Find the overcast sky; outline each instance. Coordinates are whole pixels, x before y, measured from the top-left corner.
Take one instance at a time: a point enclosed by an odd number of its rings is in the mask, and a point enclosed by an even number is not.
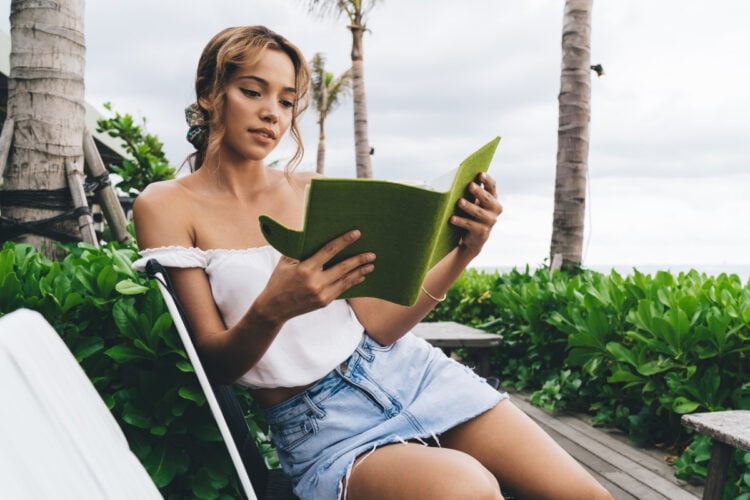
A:
[[[607,74],[599,79],[592,73],[592,108],[584,265],[743,266],[750,264],[750,89],[750,2],[739,0],[700,1],[695,0],[595,1],[592,31],[592,63],[602,63]],[[496,177],[505,211],[476,266],[538,266],[548,257],[551,234],[557,134],[557,98],[560,78],[563,1],[441,0],[384,0],[371,13],[364,42],[366,89],[374,176],[381,179],[428,180],[456,166],[466,156],[498,134],[503,137],[489,173]],[[301,1],[293,0],[128,0],[88,0],[84,25],[87,45],[86,100],[97,108],[109,100],[117,111],[148,118],[148,130],[162,138],[169,160],[177,166],[189,152],[182,108],[192,101],[195,65],[205,43],[221,28],[242,24],[264,24],[288,37],[310,57],[318,51],[327,55],[329,71],[339,75],[350,65],[351,36],[344,21],[319,20],[308,15]],[[346,102],[327,121],[327,175],[354,176],[352,107]],[[317,133],[313,109],[302,120],[307,152],[301,168],[314,170]],[[5,1],[0,16],[7,33],[10,1]],[[290,149],[284,147],[274,158],[287,158]]]

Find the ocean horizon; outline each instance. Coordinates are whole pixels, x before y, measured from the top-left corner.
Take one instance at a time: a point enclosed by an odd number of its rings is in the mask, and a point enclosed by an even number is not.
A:
[[[750,279],[750,264],[696,264],[692,265],[684,264],[675,265],[663,264],[624,264],[598,265],[584,265],[584,268],[603,273],[609,273],[613,270],[624,276],[633,274],[634,269],[644,274],[652,275],[659,271],[666,271],[676,274],[683,272],[687,272],[693,269],[710,276],[717,276],[723,273],[730,275],[734,274],[738,275],[743,284],[747,284]],[[524,270],[527,265],[502,265],[500,266],[478,266],[474,268],[480,271],[505,273],[515,269]],[[528,264],[529,269],[536,269],[543,266]]]

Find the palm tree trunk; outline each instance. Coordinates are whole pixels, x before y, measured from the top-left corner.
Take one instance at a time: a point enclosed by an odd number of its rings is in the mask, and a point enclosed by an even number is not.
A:
[[[353,93],[356,172],[358,178],[372,178],[372,173],[368,132],[366,97],[364,78],[364,69],[362,43],[364,29],[358,21],[349,26],[353,37],[351,56],[352,62],[352,77]]]
[[[15,124],[9,156],[4,175],[4,190],[14,192],[27,190],[62,196],[62,189],[67,190],[65,166],[66,161],[83,166],[82,139],[85,125],[84,86],[85,47],[83,31],[84,0],[64,0],[40,2],[36,0],[12,0],[10,17],[12,41],[8,102],[8,116],[14,119]],[[1,206],[2,217],[18,221],[36,221],[58,215],[66,211],[62,208],[48,209],[25,206]],[[56,246],[51,244],[52,239],[34,234],[24,234],[20,240],[31,244],[52,256],[56,253]],[[55,224],[48,228],[76,239],[80,237],[75,217]],[[67,201],[62,197],[58,205],[64,205]]]
[[[319,137],[317,153],[317,161],[316,172],[321,175],[325,174],[324,173],[325,155],[326,150],[325,143],[325,136],[324,119],[321,115],[319,122]]]
[[[563,20],[561,88],[559,95],[559,117],[557,162],[552,236],[550,258],[551,263],[556,254],[561,254],[563,267],[579,266],[582,262],[588,153],[589,145],[590,97],[590,44],[592,0],[566,0]]]

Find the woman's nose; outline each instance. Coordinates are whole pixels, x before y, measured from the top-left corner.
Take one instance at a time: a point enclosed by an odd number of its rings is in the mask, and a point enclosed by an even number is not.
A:
[[[277,105],[270,103],[262,108],[261,113],[261,117],[263,121],[270,123],[275,123],[278,121],[279,115],[278,109],[276,109]]]

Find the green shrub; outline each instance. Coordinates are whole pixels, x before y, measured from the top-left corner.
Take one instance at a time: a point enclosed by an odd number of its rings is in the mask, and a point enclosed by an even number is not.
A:
[[[620,428],[638,443],[687,450],[676,462],[680,477],[705,476],[706,447],[704,438],[698,438],[679,423],[683,413],[729,409],[750,409],[750,283],[743,285],[738,276],[722,274],[713,278],[694,271],[674,275],[661,271],[652,276],[636,272],[626,278],[615,272],[606,275],[583,269],[574,273],[556,272],[551,276],[545,267],[532,272],[528,269],[499,275],[469,270],[461,277],[429,319],[454,320],[503,335],[503,345],[492,354],[493,369],[505,386],[530,391],[532,402],[549,410],[563,409],[590,412],[595,423]],[[732,467],[732,495],[750,494],[750,453],[738,452]]]
[[[123,430],[133,451],[144,465],[165,498],[238,498],[240,494],[232,465],[199,386],[155,283],[130,268],[136,253],[135,247],[109,244],[100,249],[84,244],[66,247],[69,254],[60,262],[50,261],[27,245],[6,243],[0,252],[0,316],[21,307],[38,310],[57,331],[83,368]],[[251,412],[249,396],[242,392],[244,406],[253,431],[271,461],[273,453],[268,443],[266,426]]]
[[[117,186],[129,195],[137,195],[150,183],[175,178],[175,168],[171,167],[163,151],[163,144],[156,135],[145,133],[146,119],[142,119],[141,125],[137,125],[130,114],[122,114],[115,112],[114,117],[98,119],[97,124],[97,131],[106,133],[112,137],[120,139],[124,148],[131,157],[122,160],[120,164],[112,164],[108,165],[109,170],[121,176],[122,180]],[[112,112],[111,103],[104,103],[105,110]]]

